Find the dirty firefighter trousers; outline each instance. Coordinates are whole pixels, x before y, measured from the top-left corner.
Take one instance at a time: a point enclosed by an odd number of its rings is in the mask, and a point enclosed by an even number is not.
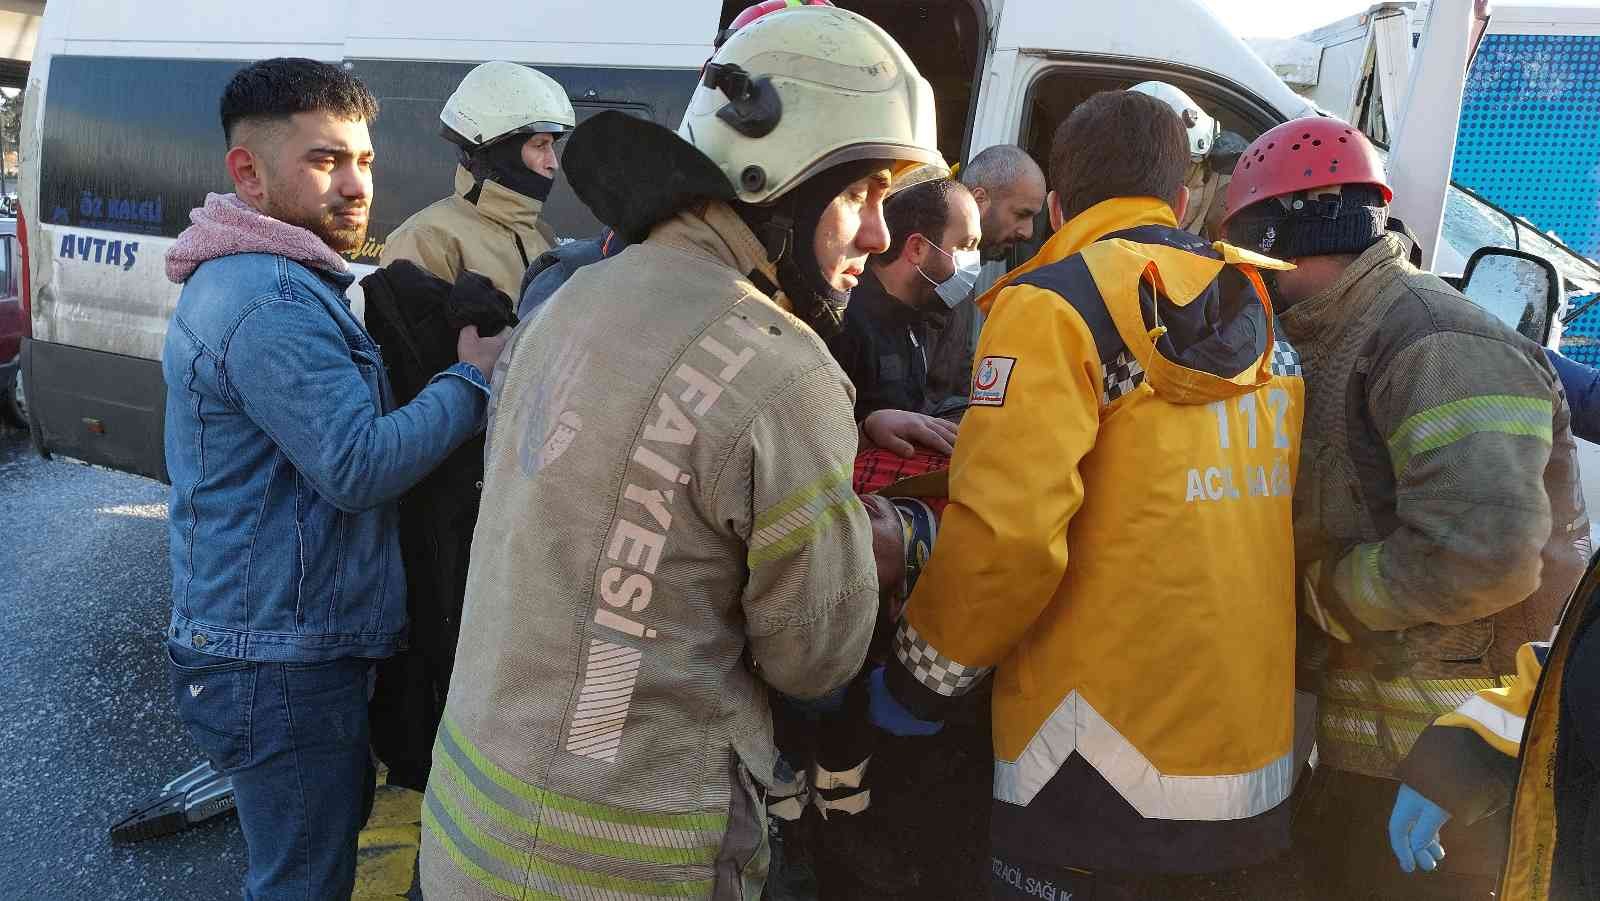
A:
[[[245,901],[348,899],[353,891],[358,835],[373,805],[374,782],[368,747],[367,690],[373,660],[347,657],[315,664],[266,663],[215,657],[169,644],[169,675],[180,718],[195,742],[216,769],[230,777],[247,846],[248,864],[243,891]]]

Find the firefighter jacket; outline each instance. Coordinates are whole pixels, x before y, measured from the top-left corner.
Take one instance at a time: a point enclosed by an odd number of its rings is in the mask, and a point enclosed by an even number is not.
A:
[[[580,269],[514,337],[502,358],[487,440],[483,500],[474,537],[458,651],[424,807],[421,883],[428,898],[627,897],[737,898],[764,866],[766,821],[757,786],[777,781],[767,690],[813,699],[846,684],[863,663],[877,610],[877,579],[868,514],[850,488],[857,439],[849,385],[818,335],[751,284],[749,272],[775,278],[762,244],[729,206],[714,201],[701,213],[681,213],[617,256]]]
[[[1320,760],[1341,769],[1387,778],[1424,726],[1514,669],[1517,648],[1548,636],[1587,559],[1588,525],[1577,477],[1576,450],[1559,381],[1541,351],[1438,279],[1408,264],[1404,240],[1391,234],[1359,257],[1330,289],[1281,313],[1282,323],[1307,363],[1308,395],[1302,476],[1297,486],[1295,534],[1308,625],[1302,635],[1303,682],[1318,694]]]
[[[1289,266],[1179,231],[1170,208],[1151,197],[1105,201],[1066,223],[1035,257],[980,299],[989,316],[980,337],[970,401],[950,470],[950,496],[937,545],[911,597],[898,634],[889,687],[906,706],[934,715],[944,699],[968,693],[993,669],[995,841],[1013,832],[1060,863],[1091,868],[1197,870],[1238,865],[1267,856],[1286,842],[1286,800],[1292,786],[1294,578],[1289,519],[1304,397],[1297,356],[1278,333],[1256,268]]]
[[[455,193],[417,212],[389,234],[380,257],[382,266],[399,259],[408,259],[452,284],[464,269],[486,275],[498,289],[513,298],[520,298],[522,279],[532,262],[558,243],[554,233],[541,217],[544,204],[488,179],[478,184],[465,168],[458,166],[455,175]]]

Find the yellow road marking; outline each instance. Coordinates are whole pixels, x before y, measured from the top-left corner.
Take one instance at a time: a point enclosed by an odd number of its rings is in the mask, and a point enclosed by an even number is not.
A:
[[[383,784],[387,773],[380,774],[372,815],[359,837],[355,887],[352,901],[388,901],[405,897],[413,881],[420,838],[422,793]]]

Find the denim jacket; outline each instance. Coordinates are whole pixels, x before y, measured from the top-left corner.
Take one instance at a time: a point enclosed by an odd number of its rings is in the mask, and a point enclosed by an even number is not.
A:
[[[309,268],[282,256],[256,253],[224,256],[203,263],[185,283],[168,332],[162,361],[166,386],[165,453],[172,485],[169,529],[174,605],[167,640],[216,656],[260,661],[317,662],[346,656],[385,657],[403,647],[407,622],[396,500],[482,427],[488,395],[482,374],[473,366],[456,363],[410,403],[396,409],[377,346],[353,314],[343,293],[354,277]]]

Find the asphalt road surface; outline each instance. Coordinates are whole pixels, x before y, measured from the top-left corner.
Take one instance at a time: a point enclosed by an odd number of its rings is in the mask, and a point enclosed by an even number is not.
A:
[[[25,433],[0,427],[0,860],[0,899],[22,901],[178,901],[238,898],[246,847],[235,816],[220,817],[186,833],[133,845],[114,845],[106,831],[127,809],[200,761],[173,710],[164,667],[162,635],[170,610],[165,486],[149,480],[59,461],[43,461],[33,452]],[[416,848],[416,794],[389,789],[364,835],[357,899],[403,896],[410,881]]]

